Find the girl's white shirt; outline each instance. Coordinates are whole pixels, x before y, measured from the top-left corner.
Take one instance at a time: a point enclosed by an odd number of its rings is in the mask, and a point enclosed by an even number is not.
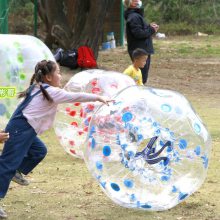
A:
[[[55,117],[57,110],[58,103],[59,104],[63,103],[84,102],[89,102],[98,101],[98,97],[100,97],[100,96],[93,94],[78,92],[77,93],[73,92],[67,92],[66,90],[58,88],[58,87],[49,86],[46,90],[53,100],[52,104],[46,100],[41,92],[35,96],[24,110],[22,111],[24,116],[27,120],[28,122],[34,129],[37,134],[41,134],[45,131],[52,127]],[[31,94],[32,95],[39,91],[39,87],[37,86],[36,85]]]

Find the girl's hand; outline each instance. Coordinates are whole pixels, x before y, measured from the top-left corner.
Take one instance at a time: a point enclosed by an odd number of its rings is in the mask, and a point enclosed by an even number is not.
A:
[[[9,133],[5,133],[4,131],[0,131],[0,143],[2,143],[8,140],[9,138]]]
[[[98,101],[99,101],[107,105],[108,106],[109,106],[109,102],[114,102],[114,100],[112,100],[107,97],[103,96],[99,96]]]

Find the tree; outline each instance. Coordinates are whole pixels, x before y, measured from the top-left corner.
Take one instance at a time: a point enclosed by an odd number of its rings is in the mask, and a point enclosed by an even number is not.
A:
[[[38,8],[39,14],[42,20],[45,24],[47,29],[47,34],[45,42],[50,48],[53,43],[58,43],[58,45],[65,49],[73,48],[77,48],[83,45],[87,45],[92,48],[94,52],[96,57],[98,56],[98,50],[99,44],[101,39],[100,38],[103,28],[104,21],[109,8],[114,2],[114,0],[61,0],[38,0]]]

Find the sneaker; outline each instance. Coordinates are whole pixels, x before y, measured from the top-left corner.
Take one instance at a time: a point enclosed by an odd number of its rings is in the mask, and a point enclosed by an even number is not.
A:
[[[7,218],[7,213],[3,210],[1,206],[0,207],[0,219],[4,219]]]
[[[13,181],[21,185],[27,186],[28,184],[29,186],[29,181],[24,178],[21,173],[22,172],[16,171],[16,173],[14,177],[12,178],[12,182]]]

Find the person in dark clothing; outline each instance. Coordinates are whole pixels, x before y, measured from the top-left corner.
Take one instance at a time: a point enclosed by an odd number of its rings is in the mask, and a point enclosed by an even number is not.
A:
[[[144,49],[149,55],[145,65],[144,68],[141,68],[143,82],[145,85],[146,81],[147,83],[149,67],[150,69],[151,56],[154,52],[153,44],[152,39],[152,35],[158,31],[159,27],[156,23],[154,23],[148,24],[144,19],[144,11],[142,7],[141,9],[142,3],[140,0],[124,0],[124,4],[127,8],[124,13],[124,17],[126,21],[127,46],[128,52],[131,58],[132,58],[132,54],[135,49],[138,48]]]

